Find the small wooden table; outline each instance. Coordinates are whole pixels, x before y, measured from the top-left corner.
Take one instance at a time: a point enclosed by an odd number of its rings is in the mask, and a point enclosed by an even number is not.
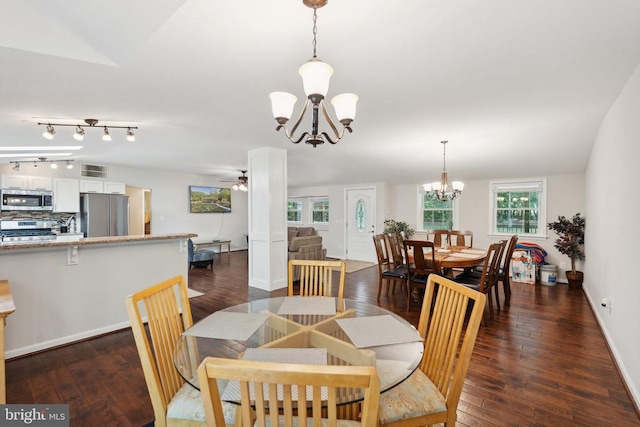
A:
[[[194,244],[194,248],[197,249],[204,247],[217,247],[220,254],[221,252],[222,254],[222,248],[224,244],[225,246],[226,244],[228,257],[230,257],[230,250],[231,240],[212,240],[214,241],[196,243],[195,241]]]
[[[8,280],[0,280],[0,404],[6,404],[6,388],[5,365],[5,333],[4,333],[6,322],[6,317],[15,311],[15,306],[9,285]]]

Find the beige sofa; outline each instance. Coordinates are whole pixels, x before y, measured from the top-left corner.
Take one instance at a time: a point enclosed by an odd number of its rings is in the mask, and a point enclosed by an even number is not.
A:
[[[318,235],[314,227],[288,227],[288,260],[326,260],[326,250],[322,245],[322,236]],[[299,280],[299,269],[294,269],[293,280]]]

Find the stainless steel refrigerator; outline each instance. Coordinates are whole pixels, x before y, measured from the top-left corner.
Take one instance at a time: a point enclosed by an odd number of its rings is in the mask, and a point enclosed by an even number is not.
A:
[[[85,237],[122,236],[129,234],[128,230],[129,220],[129,198],[125,195],[119,195],[87,193],[80,196],[81,229]]]

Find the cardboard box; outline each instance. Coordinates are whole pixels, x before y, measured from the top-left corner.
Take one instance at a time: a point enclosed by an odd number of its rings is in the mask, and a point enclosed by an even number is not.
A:
[[[532,284],[536,284],[536,266],[528,252],[522,251],[515,251],[512,258],[511,269],[512,280],[518,282]]]

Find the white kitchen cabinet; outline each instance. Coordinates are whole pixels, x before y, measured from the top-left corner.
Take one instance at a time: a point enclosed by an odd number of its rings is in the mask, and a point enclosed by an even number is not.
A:
[[[53,181],[53,187],[54,212],[65,212],[72,213],[79,212],[80,208],[79,202],[80,190],[80,181],[76,179],[55,178]]]
[[[2,175],[2,188],[7,189],[28,189],[28,177],[25,175]]]
[[[2,175],[2,188],[41,190],[51,191],[53,187],[52,178],[48,177],[21,175]]]
[[[111,194],[125,194],[125,183],[115,182],[104,182],[104,193]]]
[[[28,181],[29,189],[34,190],[45,190],[50,191],[53,189],[52,178],[48,177],[31,176]]]
[[[104,193],[104,181],[84,180],[80,180],[79,185],[80,183],[80,193]]]

